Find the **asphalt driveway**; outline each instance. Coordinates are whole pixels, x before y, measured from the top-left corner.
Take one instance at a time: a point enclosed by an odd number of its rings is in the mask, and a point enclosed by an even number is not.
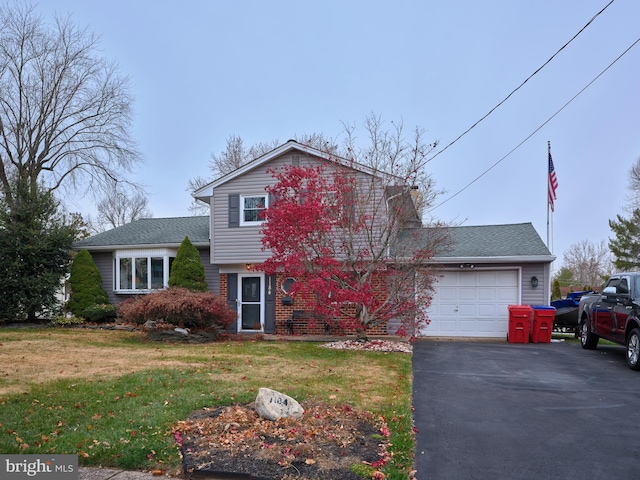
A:
[[[413,398],[417,436],[416,468],[418,480],[583,479],[637,479],[640,473],[640,372],[631,371],[626,365],[624,348],[616,346],[599,347],[594,351],[583,350],[578,344],[561,343],[539,344],[519,344],[476,342],[445,342],[427,340],[414,343],[413,364],[414,375]]]

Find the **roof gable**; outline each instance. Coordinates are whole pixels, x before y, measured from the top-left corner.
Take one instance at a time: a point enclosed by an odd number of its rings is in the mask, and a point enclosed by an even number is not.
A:
[[[267,153],[251,161],[237,169],[211,182],[192,193],[193,197],[208,203],[208,199],[213,195],[213,190],[217,187],[243,175],[248,172],[257,168],[277,158],[294,150],[299,152],[304,155],[311,156],[341,165],[366,174],[378,176],[383,174],[383,172],[377,172],[373,169],[369,167],[333,154],[302,144],[294,140],[290,140]]]

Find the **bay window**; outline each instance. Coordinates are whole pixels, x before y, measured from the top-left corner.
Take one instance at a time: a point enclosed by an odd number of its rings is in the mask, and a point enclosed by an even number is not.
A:
[[[151,249],[138,251],[116,251],[114,262],[114,284],[116,292],[125,293],[140,293],[167,288],[170,269],[176,254],[174,250],[164,249]]]

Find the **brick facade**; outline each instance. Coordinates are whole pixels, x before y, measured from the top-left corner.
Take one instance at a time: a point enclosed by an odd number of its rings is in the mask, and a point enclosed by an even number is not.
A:
[[[294,318],[294,311],[304,310],[304,301],[298,299],[291,305],[284,304],[282,299],[288,296],[281,288],[283,282],[287,277],[278,273],[276,277],[275,319],[275,335],[287,335],[287,320]],[[305,325],[293,325],[293,335],[326,335],[325,323],[321,321],[307,321]],[[339,326],[340,321],[329,321],[330,335],[338,335],[355,334],[355,330],[344,330]],[[222,298],[227,298],[228,291],[227,274],[220,274],[220,294]],[[367,335],[387,335],[387,330],[385,325],[380,325],[367,330]]]

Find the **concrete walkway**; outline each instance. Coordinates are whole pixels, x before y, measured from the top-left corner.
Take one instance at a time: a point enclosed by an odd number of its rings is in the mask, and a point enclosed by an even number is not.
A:
[[[164,478],[160,476],[155,476],[150,473],[131,471],[126,471],[115,469],[87,467],[79,467],[78,472],[78,480],[147,480]]]

